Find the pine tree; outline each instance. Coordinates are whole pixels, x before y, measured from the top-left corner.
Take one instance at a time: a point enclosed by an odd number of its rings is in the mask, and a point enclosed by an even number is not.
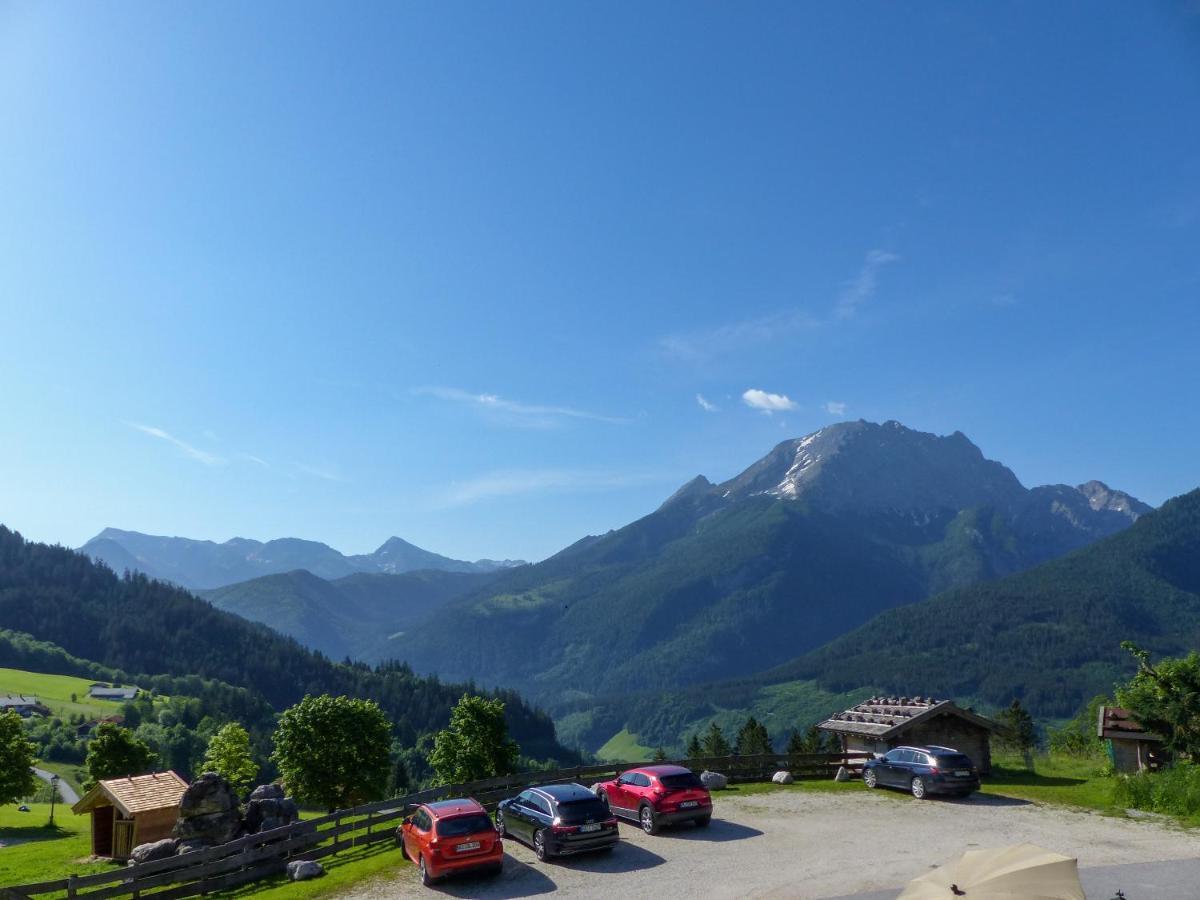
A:
[[[734,752],[738,755],[760,755],[774,753],[768,730],[751,715],[738,733],[735,742],[735,748]]]
[[[1021,754],[1027,767],[1032,767],[1032,750],[1036,743],[1036,727],[1030,714],[1022,706],[1019,699],[1014,698],[1009,707],[998,714],[997,719],[1001,726],[1000,743],[1005,747]]]
[[[666,751],[663,747],[659,746],[653,751],[652,761],[657,763],[666,762],[668,758]]]
[[[701,741],[703,756],[720,757],[731,755],[732,750],[720,727],[713,720]]]
[[[692,759],[700,757],[704,754],[703,748],[698,733],[693,733],[690,738],[685,751],[687,758]]]

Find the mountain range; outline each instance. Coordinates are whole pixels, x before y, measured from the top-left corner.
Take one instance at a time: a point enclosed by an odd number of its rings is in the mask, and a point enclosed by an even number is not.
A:
[[[420,570],[468,573],[489,572],[523,565],[524,561],[483,559],[472,562],[453,559],[420,548],[398,537],[391,537],[371,554],[344,555],[324,543],[294,538],[283,538],[264,542],[243,538],[234,538],[222,543],[178,537],[150,535],[108,527],[78,549],[93,559],[104,563],[116,572],[139,571],[151,577],[194,589],[213,589],[261,576],[304,570],[324,579],[336,579],[359,573],[397,574]]]
[[[873,616],[952,588],[997,579],[1061,556],[1127,528],[1151,507],[1099,482],[1026,488],[1003,464],[987,459],[964,435],[934,436],[893,423],[857,422],[836,424],[799,439],[783,442],[739,475],[718,485],[697,476],[651,514],[604,536],[586,538],[541,563],[498,574],[483,586],[450,601],[440,612],[390,641],[388,655],[407,660],[417,671],[512,686],[559,714],[605,698],[751,675],[786,662],[863,624]],[[538,653],[512,653],[512,640],[539,647]]]
[[[1158,656],[1180,656],[1200,646],[1200,490],[1194,490],[1139,518],[1132,527],[1058,559],[999,580],[960,587],[919,602],[891,609],[819,648],[759,674],[667,692],[655,691],[580,704],[577,711],[559,717],[560,733],[569,732],[576,741],[597,746],[618,731],[634,733],[642,744],[671,746],[714,720],[726,728],[751,714],[778,726],[774,737],[876,694],[950,697],[990,709],[1006,706],[1015,698],[1040,719],[1068,718],[1099,694],[1111,696],[1115,684],[1128,679],[1136,669],[1136,660],[1119,645],[1128,639]]]

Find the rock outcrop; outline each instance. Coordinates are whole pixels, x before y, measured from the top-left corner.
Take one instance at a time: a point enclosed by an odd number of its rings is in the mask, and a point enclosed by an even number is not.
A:
[[[182,843],[186,843],[189,850],[226,843],[240,836],[244,829],[237,795],[227,781],[218,774],[210,772],[201,775],[188,787],[180,801],[179,817],[174,829],[174,836]]]
[[[177,841],[171,837],[157,841],[138,845],[132,850],[127,865],[133,865],[168,858],[176,855]]]

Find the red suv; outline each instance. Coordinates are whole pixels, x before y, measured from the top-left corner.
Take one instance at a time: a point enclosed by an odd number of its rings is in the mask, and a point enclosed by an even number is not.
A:
[[[405,817],[396,834],[396,840],[405,855],[417,864],[422,884],[429,886],[446,875],[475,870],[497,875],[502,869],[503,843],[484,807],[473,799],[451,799],[421,805],[413,815]]]
[[[701,827],[708,826],[712,813],[712,803],[710,794],[696,774],[687,768],[673,765],[654,765],[629,770],[621,774],[617,779],[598,783],[594,788],[599,796],[606,799],[613,813],[623,817],[635,819],[647,834],[655,834],[662,825],[688,820]]]

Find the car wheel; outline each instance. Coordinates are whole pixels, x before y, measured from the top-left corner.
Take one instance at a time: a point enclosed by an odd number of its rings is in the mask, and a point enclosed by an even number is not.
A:
[[[925,799],[927,796],[927,789],[923,778],[919,777],[913,777],[911,784],[911,792],[913,797],[917,799]]]
[[[863,779],[864,783],[868,788],[873,789],[878,788],[878,782],[877,775],[874,768],[866,768],[863,773]]]
[[[653,835],[658,832],[658,824],[653,809],[647,804],[643,804],[640,809],[639,816],[640,825],[645,833]]]
[[[533,848],[536,858],[540,861],[545,861],[547,854],[545,840],[544,829],[540,829],[534,833],[533,842]]]
[[[427,887],[433,885],[435,880],[430,874],[426,864],[424,856],[420,854],[418,861],[418,873],[422,884]]]
[[[709,826],[711,821],[711,815],[699,817],[694,820],[696,826],[700,828],[704,828]]]
[[[498,809],[495,816],[495,825],[497,830],[501,837],[508,837],[504,815],[502,810]]]

